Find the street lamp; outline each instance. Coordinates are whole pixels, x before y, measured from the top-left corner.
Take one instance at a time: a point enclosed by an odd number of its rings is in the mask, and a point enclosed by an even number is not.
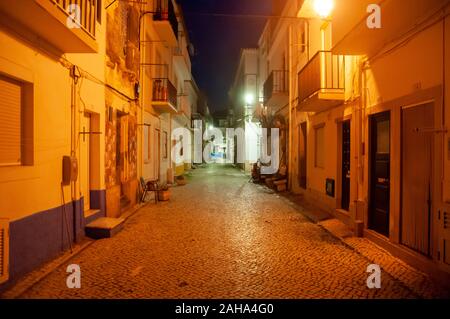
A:
[[[334,8],[334,0],[314,0],[313,7],[315,11],[320,17],[324,19],[328,17],[330,15]]]
[[[245,96],[245,101],[247,106],[248,106],[252,105],[254,101],[254,97],[251,93],[247,93]]]

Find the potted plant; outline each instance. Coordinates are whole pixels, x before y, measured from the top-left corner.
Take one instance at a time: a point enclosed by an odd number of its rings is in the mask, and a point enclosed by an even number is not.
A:
[[[161,201],[168,201],[170,198],[170,192],[169,187],[165,184],[163,185],[161,185],[158,191],[158,200]]]

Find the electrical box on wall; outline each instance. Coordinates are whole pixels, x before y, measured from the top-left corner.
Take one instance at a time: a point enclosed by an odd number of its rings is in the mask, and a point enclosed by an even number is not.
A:
[[[335,195],[335,180],[333,179],[326,179],[326,194],[331,197],[334,197]]]
[[[62,180],[62,184],[65,185],[70,185],[70,183],[75,181],[77,180],[78,170],[78,163],[76,157],[72,156],[64,156],[63,159]]]

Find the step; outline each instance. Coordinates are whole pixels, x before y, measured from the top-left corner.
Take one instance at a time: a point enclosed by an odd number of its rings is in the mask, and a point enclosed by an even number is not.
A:
[[[108,238],[112,237],[122,230],[125,220],[126,219],[120,218],[116,218],[102,217],[88,224],[85,228],[86,236],[95,239]]]
[[[90,209],[85,211],[84,210],[84,215],[85,223],[86,225],[92,222],[101,217],[102,217],[102,214],[101,210],[97,209]]]

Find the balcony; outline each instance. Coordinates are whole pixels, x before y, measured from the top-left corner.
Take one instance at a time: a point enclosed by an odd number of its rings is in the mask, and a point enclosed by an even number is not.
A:
[[[3,23],[15,30],[19,30],[24,36],[33,38],[36,35],[64,53],[97,53],[98,47],[95,36],[96,23],[99,8],[96,0],[80,0],[76,1],[62,0],[31,0],[27,1],[22,0],[18,1],[0,1],[0,15]],[[69,18],[69,4],[77,4],[79,9],[79,25]]]
[[[298,74],[299,96],[298,110],[308,112],[321,112],[327,110],[340,104],[345,100],[345,56],[333,55],[331,51],[318,51],[313,57]]]
[[[153,88],[153,92],[152,103],[153,107],[157,112],[162,113],[168,113],[175,114],[178,112],[177,107],[177,90],[173,84],[171,83],[169,79],[165,78],[155,78],[152,80]]]
[[[161,41],[166,41],[168,45],[173,46],[177,46],[178,42],[178,21],[176,15],[174,6],[171,0],[155,0],[154,3],[154,13],[153,17],[155,29],[159,36]]]
[[[288,103],[289,99],[289,75],[288,71],[282,70],[273,70],[267,79],[264,84],[264,102],[266,106],[277,107],[282,107]]]

